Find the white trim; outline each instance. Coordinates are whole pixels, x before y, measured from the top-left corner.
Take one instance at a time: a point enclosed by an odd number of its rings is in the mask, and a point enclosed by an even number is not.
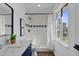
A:
[[[69,47],[68,44],[62,41],[60,40],[62,39],[56,39],[57,43],[58,42],[62,45],[67,48]]]
[[[63,8],[66,3],[62,3],[64,4],[61,4],[57,7],[54,9],[54,13],[58,13],[61,9],[62,8]]]
[[[68,43],[67,43],[62,40],[62,36],[61,38],[58,38],[55,40],[65,47],[69,48],[67,47],[69,47]],[[54,10],[55,14],[59,12],[61,9],[62,8],[63,8],[66,3],[62,3],[64,4],[60,4],[57,8],[57,10],[55,7],[55,12]],[[57,31],[57,28],[56,29]]]

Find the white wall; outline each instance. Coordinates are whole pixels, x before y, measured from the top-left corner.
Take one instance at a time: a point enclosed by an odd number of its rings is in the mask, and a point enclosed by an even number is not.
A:
[[[79,3],[77,4],[72,4],[70,5],[74,7],[73,8],[72,12],[74,13],[71,14],[74,25],[74,29],[73,27],[74,31],[73,30],[74,38],[72,35],[71,39],[73,39],[71,46],[75,46],[73,45],[78,44],[79,46]],[[73,53],[71,54],[76,55],[78,55],[79,57],[79,51],[75,50],[77,49],[72,49]]]
[[[39,47],[39,46],[43,47],[47,46],[47,28],[45,27],[41,28],[43,27],[32,27],[31,30],[32,31],[28,33],[30,33],[29,36],[30,34],[30,39],[34,40],[33,41],[33,46],[35,47]],[[31,19],[30,23],[31,21],[31,25],[47,25],[48,16],[46,15],[33,15],[32,14]]]

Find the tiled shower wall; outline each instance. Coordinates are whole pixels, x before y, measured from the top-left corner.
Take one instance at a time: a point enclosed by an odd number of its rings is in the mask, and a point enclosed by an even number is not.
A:
[[[44,47],[48,46],[47,45],[47,27],[31,27],[30,30],[29,34],[29,38],[32,39],[33,44],[32,42],[33,45],[33,48]],[[43,26],[47,25],[48,15],[33,15],[31,16],[30,25],[39,25],[37,26],[41,25],[45,25]]]

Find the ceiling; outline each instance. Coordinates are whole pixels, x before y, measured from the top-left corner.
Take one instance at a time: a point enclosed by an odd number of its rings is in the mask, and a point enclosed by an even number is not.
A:
[[[54,7],[56,3],[27,3],[23,5],[25,6],[25,8],[28,13],[49,13],[53,10],[53,6]],[[36,6],[40,4],[40,7]]]

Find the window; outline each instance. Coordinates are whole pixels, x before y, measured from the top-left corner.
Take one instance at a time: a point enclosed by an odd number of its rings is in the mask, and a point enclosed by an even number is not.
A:
[[[66,6],[63,8],[62,9],[57,15],[57,38],[58,38],[63,41],[63,42],[68,43],[68,14],[69,16],[68,7]]]
[[[63,28],[63,40],[66,42],[68,42],[68,12],[64,7],[63,12],[62,18]]]

